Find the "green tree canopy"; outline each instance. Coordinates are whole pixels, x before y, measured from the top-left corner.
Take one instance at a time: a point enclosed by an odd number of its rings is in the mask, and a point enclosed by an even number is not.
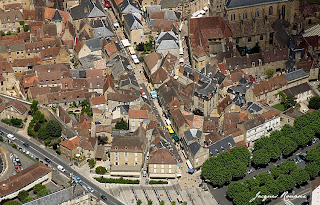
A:
[[[45,185],[39,184],[38,184],[34,186],[33,190],[34,194],[36,194],[41,190],[46,188]]]
[[[60,125],[57,121],[53,120],[50,120],[47,125],[46,128],[48,132],[49,136],[53,137],[54,138],[60,137],[61,135],[62,129]]]
[[[319,96],[315,96],[310,98],[308,107],[311,109],[316,109],[317,111],[320,107],[320,98]]]
[[[288,191],[293,189],[294,188],[296,184],[295,181],[291,175],[285,175],[284,174],[280,175],[277,179],[277,180],[279,187],[280,192]]]
[[[128,130],[129,128],[128,123],[124,120],[122,119],[116,123],[115,128],[121,130]]]
[[[18,197],[21,202],[23,202],[25,198],[29,196],[29,195],[28,191],[23,190],[18,193]]]
[[[317,177],[319,173],[320,169],[320,166],[315,162],[311,162],[307,164],[306,163],[305,169],[309,175],[312,179]]]
[[[88,162],[89,166],[91,169],[95,167],[96,163],[96,161],[95,160],[91,158],[92,159],[88,159]]]
[[[274,74],[274,71],[273,70],[269,68],[269,69],[266,70],[266,74],[267,78],[272,78]]]
[[[105,174],[107,171],[105,167],[100,166],[96,168],[96,173],[99,174]]]
[[[2,205],[20,205],[20,203],[16,201],[12,201],[14,200],[6,202]]]
[[[33,119],[35,123],[41,123],[46,122],[46,120],[43,114],[38,110],[37,109],[33,115]]]
[[[268,151],[264,149],[259,149],[261,150],[258,150],[254,152],[253,151],[253,156],[252,160],[255,165],[266,165],[270,162],[270,158],[269,153]]]
[[[236,195],[239,195],[246,191],[250,191],[249,190],[247,185],[240,182],[234,182],[230,183],[230,184],[227,189],[227,196],[232,199],[236,197]]]
[[[262,172],[256,176],[256,180],[258,180],[259,184],[259,186],[265,185],[268,181],[272,181],[273,179],[272,175],[269,174],[264,172]]]
[[[234,156],[235,159],[239,159],[239,160],[247,165],[248,163],[249,165],[251,155],[248,149],[244,147],[240,146],[241,147],[236,147],[232,149],[231,149],[230,153]]]
[[[48,189],[47,188],[40,190],[37,194],[37,195],[39,198],[47,195],[51,193],[52,192]]]
[[[32,115],[38,110],[38,101],[34,100],[33,101],[30,108]]]
[[[142,202],[139,198],[137,201],[137,205],[141,205],[142,203]]]
[[[307,171],[303,169],[297,169],[293,171],[291,175],[292,175],[293,179],[294,179],[296,184],[299,185],[303,184],[304,183],[309,181],[310,179],[310,177]]]

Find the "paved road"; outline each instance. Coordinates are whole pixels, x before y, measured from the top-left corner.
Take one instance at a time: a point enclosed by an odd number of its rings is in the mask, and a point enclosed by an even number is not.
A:
[[[34,142],[29,140],[23,136],[0,125],[0,130],[4,131],[2,132],[13,134],[17,139],[13,142],[16,144],[21,147],[25,147],[23,145],[24,141],[30,145],[30,147],[25,149],[29,151],[29,152],[40,158],[41,161],[44,161],[44,158],[49,158],[52,162],[51,161],[51,166],[55,169],[56,169],[58,164],[64,167],[66,171],[63,174],[70,178],[75,175],[81,178],[82,182],[81,184],[92,187],[95,190],[93,194],[98,197],[99,200],[101,196],[101,195],[105,195],[108,199],[108,200],[103,202],[112,205],[120,205],[124,204],[102,189],[92,182],[90,181],[86,178],[88,176],[83,176],[79,173],[78,173],[70,167],[68,163],[63,160],[58,156],[51,153],[50,151],[46,150],[48,148],[43,148]]]
[[[273,167],[278,165],[282,162],[295,158],[296,154],[306,152],[315,147],[319,142],[298,150],[291,156],[286,159],[282,159],[277,161],[273,163],[269,163],[267,167],[258,169],[252,173],[246,175],[243,179],[242,179],[238,181],[242,182],[246,179],[252,178],[262,172],[266,172],[272,168]],[[223,187],[219,188],[215,188],[208,184],[211,193],[217,201],[221,204],[228,205],[232,205],[232,202],[227,199],[226,196],[226,191],[228,186],[224,185]],[[306,193],[305,195],[310,195],[310,193],[308,194],[307,193],[310,192],[310,182],[308,184],[299,188],[294,188],[295,193],[302,193],[300,192]],[[279,197],[279,198],[270,202],[270,204],[276,204],[282,201],[283,201],[283,199]],[[303,168],[305,167],[305,163],[304,161],[302,162],[297,164],[298,169],[299,168]],[[303,201],[305,200],[299,199],[295,201]]]

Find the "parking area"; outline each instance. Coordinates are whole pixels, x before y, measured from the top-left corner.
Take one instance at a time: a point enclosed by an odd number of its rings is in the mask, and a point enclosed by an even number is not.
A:
[[[0,181],[6,180],[8,178],[16,174],[15,167],[11,158],[10,159],[10,155],[12,156],[14,155],[18,157],[20,162],[21,162],[21,167],[20,165],[19,170],[25,169],[35,163],[35,161],[34,161],[28,157],[23,153],[9,145],[5,143],[1,142],[0,141],[0,146],[4,149],[6,150],[6,155],[8,166],[8,167],[5,171],[0,177]]]
[[[105,190],[114,196],[121,200],[127,204],[135,204],[137,200],[141,200],[143,204],[146,204],[149,199],[153,201],[154,204],[159,204],[162,199],[166,205],[174,201],[178,204],[178,194],[182,198],[182,202],[185,201],[189,204],[194,205],[200,204],[207,205],[205,204],[211,205],[215,204],[211,194],[207,191],[205,191],[200,188],[194,188],[183,190],[181,190],[179,184],[165,185],[151,185],[147,186],[135,185],[111,184],[105,184]]]

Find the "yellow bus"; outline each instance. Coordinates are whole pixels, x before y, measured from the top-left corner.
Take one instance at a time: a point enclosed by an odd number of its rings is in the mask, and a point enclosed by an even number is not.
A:
[[[173,134],[174,132],[171,126],[172,125],[168,125],[167,127],[170,134]]]
[[[149,87],[152,92],[154,89],[153,85],[151,84],[153,83],[149,83]]]

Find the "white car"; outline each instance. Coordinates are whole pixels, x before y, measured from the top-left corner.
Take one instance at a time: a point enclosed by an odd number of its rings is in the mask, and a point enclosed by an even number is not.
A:
[[[9,134],[8,133],[7,138],[13,141],[17,138],[13,136],[15,135]]]
[[[63,166],[59,165],[58,164],[57,169],[61,171],[61,172],[65,172],[65,168],[64,170]]]

